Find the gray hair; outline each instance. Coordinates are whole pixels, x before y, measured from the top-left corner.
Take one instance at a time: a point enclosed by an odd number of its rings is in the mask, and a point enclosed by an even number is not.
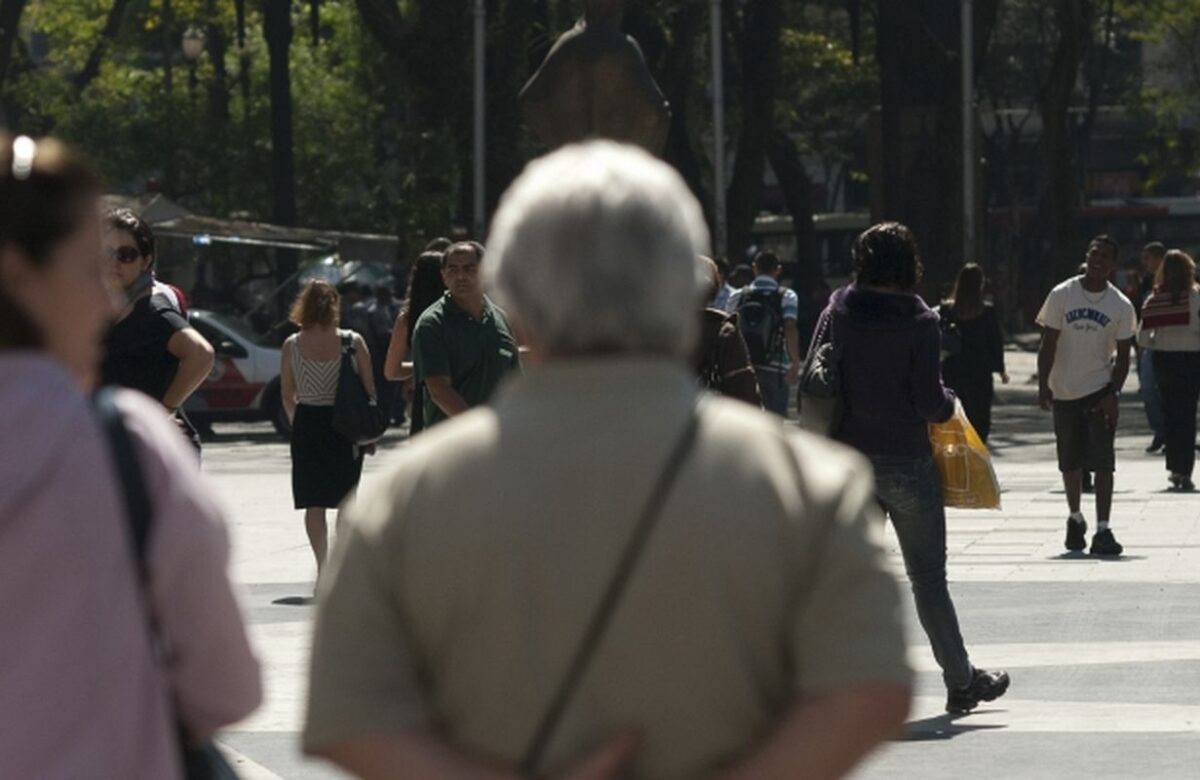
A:
[[[699,204],[674,169],[639,149],[603,140],[568,146],[529,164],[503,197],[489,237],[489,260],[484,266],[485,284],[525,327],[538,345],[556,356],[610,353],[637,353],[687,357],[697,338],[699,308],[706,282],[695,257],[708,251],[708,232]]]

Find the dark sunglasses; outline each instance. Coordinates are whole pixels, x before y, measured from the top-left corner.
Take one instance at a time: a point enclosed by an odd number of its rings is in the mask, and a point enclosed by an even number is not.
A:
[[[107,257],[114,259],[123,264],[129,264],[138,261],[142,256],[140,252],[136,247],[128,246],[122,246],[112,250],[108,250]]]

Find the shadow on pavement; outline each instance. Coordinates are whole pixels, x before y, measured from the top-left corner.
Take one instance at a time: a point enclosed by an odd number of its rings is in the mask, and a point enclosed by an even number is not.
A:
[[[1146,560],[1148,556],[1132,555],[1109,556],[1093,555],[1082,551],[1078,552],[1066,552],[1056,555],[1048,557],[1046,560],[1064,562],[1084,562],[1107,563],[1130,562]]]
[[[308,596],[287,596],[272,600],[272,605],[293,606],[309,606],[315,603],[315,598]]]
[[[948,713],[906,723],[906,733],[893,741],[909,742],[953,739],[958,735],[974,731],[1004,729],[1008,727],[1001,724],[986,724],[972,725],[961,721],[970,715],[957,715]]]

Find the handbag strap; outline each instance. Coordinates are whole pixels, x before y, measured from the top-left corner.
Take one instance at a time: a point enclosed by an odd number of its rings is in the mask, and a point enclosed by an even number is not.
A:
[[[149,495],[143,478],[137,453],[120,412],[115,402],[115,388],[107,387],[98,391],[94,398],[94,404],[106,435],[119,479],[126,511],[127,526],[140,578],[144,585],[148,577],[147,553],[149,537],[152,527],[153,514]]]
[[[563,714],[584,676],[622,597],[672,488],[697,438],[700,421],[699,408],[692,411],[686,427],[669,456],[647,500],[610,580],[561,681],[545,712],[520,764],[522,774],[535,777],[535,771],[561,720]]]

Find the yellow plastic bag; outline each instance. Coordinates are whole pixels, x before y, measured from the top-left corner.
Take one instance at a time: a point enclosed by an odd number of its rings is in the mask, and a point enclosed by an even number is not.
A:
[[[1000,486],[987,449],[968,419],[960,402],[956,402],[955,413],[947,422],[928,426],[933,454],[941,479],[945,507],[976,509],[1001,509]]]

